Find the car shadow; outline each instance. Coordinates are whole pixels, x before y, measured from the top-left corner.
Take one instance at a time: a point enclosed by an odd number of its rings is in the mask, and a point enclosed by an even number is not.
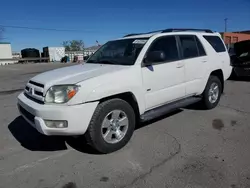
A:
[[[250,82],[250,76],[248,77],[237,77],[233,76],[235,77],[231,77],[227,80],[233,81],[240,82]]]
[[[97,152],[90,147],[87,143],[87,142],[83,136],[81,136],[76,138],[70,137],[68,137],[66,143],[74,149],[80,152],[90,154],[99,155],[101,154]],[[177,114],[183,111],[184,110],[176,110],[176,111],[164,115],[149,121],[141,122],[137,123],[137,125],[135,131],[139,130],[140,129],[156,122]]]
[[[89,145],[87,143],[86,138],[85,140],[84,136],[80,136],[78,137],[68,137],[66,140],[67,144],[74,149],[82,153],[90,154],[95,155],[102,155],[99,153],[95,150]]]
[[[41,134],[31,126],[20,116],[13,121],[9,124],[8,128],[17,141],[25,148],[31,151],[53,151],[66,150],[67,148],[64,137],[46,136]]]
[[[101,155],[90,147],[87,143],[87,142],[83,136],[75,137],[53,136],[46,136],[41,134],[35,129],[31,126],[20,116],[19,116],[9,124],[8,128],[16,140],[25,148],[31,151],[53,151],[66,150],[68,149],[67,144],[74,149],[82,153],[90,154],[95,155]],[[142,128],[150,125],[154,123],[175,115],[183,111],[179,109],[172,112],[159,117],[149,121],[138,123],[136,127],[136,131]]]

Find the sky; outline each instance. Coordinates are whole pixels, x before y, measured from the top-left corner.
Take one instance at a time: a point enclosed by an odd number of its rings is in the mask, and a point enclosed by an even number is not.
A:
[[[43,46],[61,46],[63,41],[70,40],[83,40],[86,47],[96,45],[96,39],[101,44],[129,33],[142,32],[147,32],[155,30],[170,28],[207,28],[216,31],[224,31],[224,19],[228,17],[228,31],[246,30],[250,30],[250,0],[169,0],[128,0],[124,1],[118,0],[62,0],[58,1],[52,0],[43,0],[39,1],[29,0],[1,0],[0,7],[0,25],[7,26],[14,26],[68,30],[75,30],[73,31],[51,31],[39,30],[17,29],[4,27],[3,40],[12,44],[12,51],[19,51],[24,48],[37,48],[41,50]]]

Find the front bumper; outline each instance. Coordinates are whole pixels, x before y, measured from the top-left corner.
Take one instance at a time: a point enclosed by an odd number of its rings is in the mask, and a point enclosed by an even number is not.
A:
[[[248,67],[234,67],[234,71],[237,76],[240,76],[245,77],[250,76],[250,66]]]
[[[88,127],[89,123],[96,108],[99,102],[94,102],[76,105],[69,106],[65,105],[54,105],[40,104],[33,101],[29,99],[22,93],[18,97],[18,106],[20,114],[24,117],[25,120],[29,123],[41,133],[47,135],[81,135],[85,133]],[[44,120],[65,120],[69,123],[67,128],[50,128],[46,126]]]

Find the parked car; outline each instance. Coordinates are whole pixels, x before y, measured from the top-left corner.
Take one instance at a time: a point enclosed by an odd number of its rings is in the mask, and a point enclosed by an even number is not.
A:
[[[231,60],[231,66],[233,67],[232,76],[238,76],[236,77],[246,76],[250,76],[250,40],[248,40],[244,41],[238,42],[234,44],[233,48],[229,49],[229,52]]]
[[[21,116],[41,133],[47,135],[84,135],[89,144],[97,151],[103,153],[109,153],[120,149],[128,143],[132,136],[137,123],[141,121],[147,121],[163,115],[173,110],[198,102],[202,104],[205,109],[211,109],[216,107],[220,100],[220,96],[224,89],[224,82],[231,74],[230,58],[224,43],[219,33],[215,33],[210,30],[186,29],[168,29],[144,34],[130,34],[116,40],[109,41],[104,45],[83,64],[62,68],[37,75],[29,80],[24,90],[18,97],[18,106]]]

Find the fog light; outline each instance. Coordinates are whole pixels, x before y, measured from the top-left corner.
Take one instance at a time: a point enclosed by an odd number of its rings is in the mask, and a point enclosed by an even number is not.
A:
[[[67,128],[68,126],[68,122],[67,121],[53,120],[45,120],[45,123],[47,127],[52,128]]]

